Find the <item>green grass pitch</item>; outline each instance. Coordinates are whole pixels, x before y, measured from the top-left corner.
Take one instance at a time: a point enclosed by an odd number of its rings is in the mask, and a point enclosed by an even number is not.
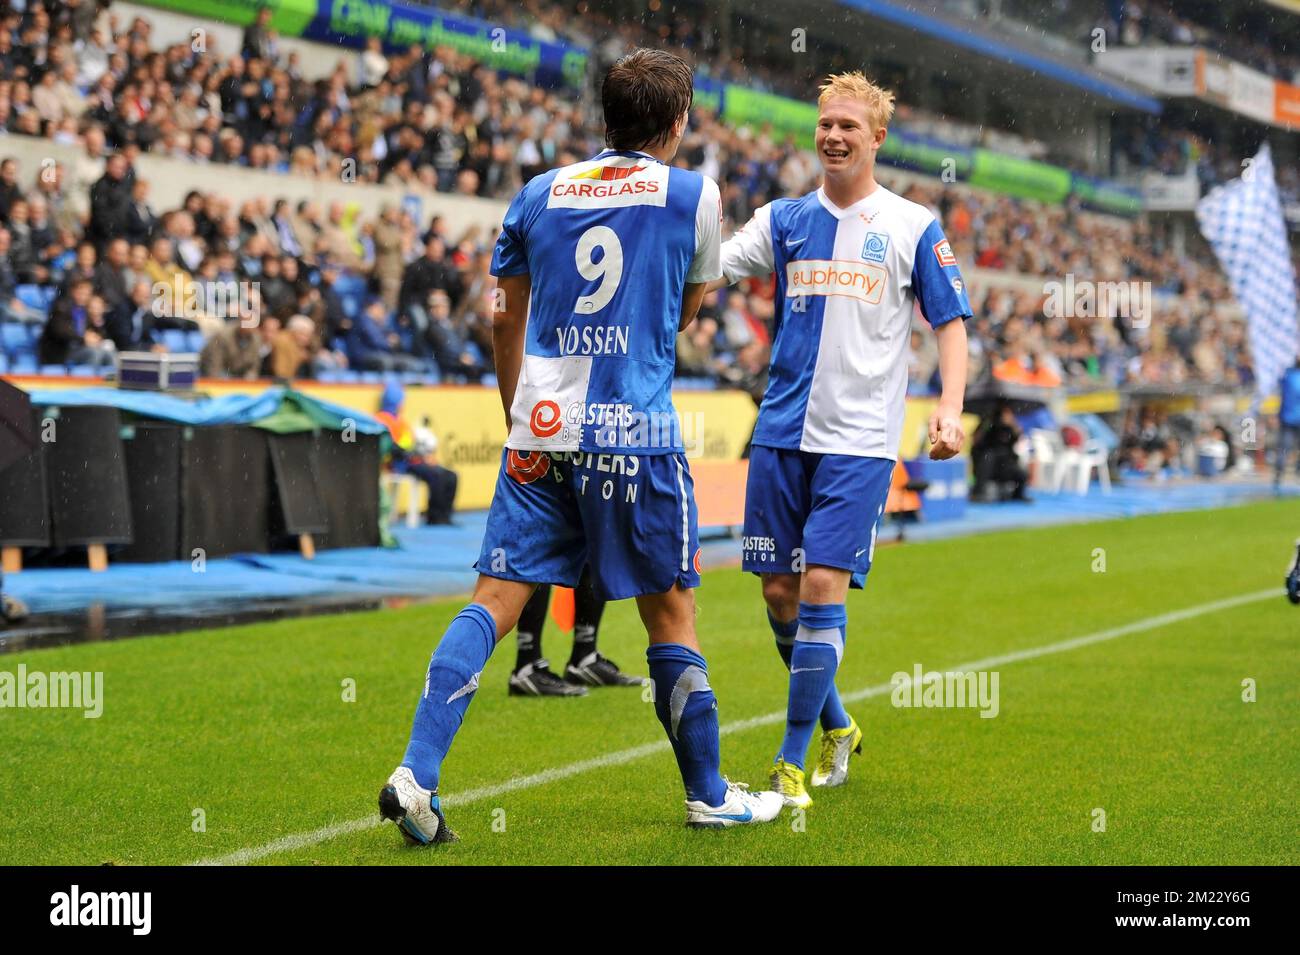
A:
[[[103,671],[104,714],[96,720],[73,710],[0,709],[0,863],[183,863],[231,856],[258,863],[429,865],[514,863],[743,864],[873,863],[1296,864],[1299,851],[1300,612],[1282,596],[1284,568],[1300,526],[1297,502],[1272,502],[1228,509],[881,547],[867,592],[850,597],[848,647],[838,682],[843,693],[880,686],[917,663],[936,670],[1140,623],[1164,614],[1270,589],[1274,594],[1081,646],[1000,664],[1000,714],[983,720],[974,709],[901,709],[880,691],[849,706],[867,734],[846,786],[820,792],[800,825],[787,814],[771,825],[718,832],[685,830],[680,783],[652,708],[637,689],[605,689],[571,701],[509,698],[504,689],[513,657],[513,636],[495,654],[443,772],[443,792],[458,845],[408,850],[392,825],[376,825],[375,794],[402,754],[429,652],[462,601],[3,655],[0,669]],[[699,630],[724,726],[783,711],[787,681],[765,624],[756,579],[731,568],[709,571],[698,594]],[[782,728],[775,718],[728,731],[722,742],[723,769],[730,777],[762,786]],[[627,669],[644,673],[643,636],[630,601],[610,606],[601,647]],[[554,660],[567,656],[567,637],[548,631],[545,649]],[[1242,701],[1245,679],[1256,681],[1257,701]],[[344,702],[344,680],[355,680],[356,702]],[[1093,831],[1095,809],[1105,810],[1105,832]],[[327,829],[310,839],[275,841]]]

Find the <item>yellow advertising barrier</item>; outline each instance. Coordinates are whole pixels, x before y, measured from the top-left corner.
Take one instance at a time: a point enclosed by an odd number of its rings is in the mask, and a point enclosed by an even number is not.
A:
[[[495,388],[475,386],[407,386],[401,415],[412,427],[426,422],[439,441],[438,461],[459,473],[456,509],[480,509],[489,506],[497,476],[506,429],[499,393]],[[739,459],[749,439],[756,416],[756,406],[746,393],[735,391],[686,391],[673,394],[692,461],[731,462]],[[311,396],[369,414],[378,412],[382,386],[375,384],[329,384],[296,381],[294,387]],[[273,385],[268,381],[204,380],[199,383],[198,390],[215,396],[258,393]],[[80,378],[15,377],[10,379],[19,388],[63,388],[105,384],[99,380]],[[743,479],[737,492],[743,500]]]
[[[455,506],[462,510],[482,509],[490,505],[507,427],[497,389],[477,386],[407,386],[401,415],[412,427],[426,423],[439,440],[438,462],[458,472],[459,483]],[[745,467],[735,467],[749,440],[758,410],[747,393],[727,390],[702,391],[686,390],[673,393],[693,471],[698,471],[710,488],[705,500],[717,503],[717,514],[701,514],[701,525],[732,523],[733,511],[743,502]],[[375,384],[329,384],[296,381],[295,387],[311,396],[369,414],[378,412],[382,386]],[[927,422],[937,399],[907,399],[899,457],[909,459],[925,453]],[[267,381],[204,380],[199,383],[199,391],[214,395],[259,393],[272,385]],[[11,377],[17,387],[61,388],[102,384],[99,380],[79,378]],[[962,416],[968,437],[973,435],[979,418],[969,414]],[[732,507],[727,506],[727,497],[719,481],[732,486]]]

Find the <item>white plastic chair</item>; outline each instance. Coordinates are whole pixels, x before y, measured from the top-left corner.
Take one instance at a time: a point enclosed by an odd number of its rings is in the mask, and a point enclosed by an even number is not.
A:
[[[1103,494],[1111,494],[1111,484],[1109,475],[1108,454],[1104,446],[1095,440],[1089,440],[1080,454],[1074,487],[1078,494],[1086,495],[1090,484],[1092,471],[1096,469]]]
[[[1036,466],[1033,487],[1058,494],[1065,485],[1067,480],[1077,471],[1081,456],[1079,452],[1066,447],[1058,432],[1042,429],[1035,429],[1030,436],[1031,445]]]
[[[408,528],[418,527],[420,516],[419,483],[415,475],[386,472],[383,475],[383,481],[392,501],[392,518],[399,517],[398,505],[402,500],[401,490],[405,488],[404,501],[405,505],[405,523]]]

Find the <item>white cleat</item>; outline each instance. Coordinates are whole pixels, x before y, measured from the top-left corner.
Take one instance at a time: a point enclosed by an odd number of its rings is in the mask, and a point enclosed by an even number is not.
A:
[[[424,845],[456,841],[457,837],[451,832],[441,811],[439,798],[436,791],[430,791],[419,786],[409,768],[400,765],[393,773],[380,793],[378,802],[381,816],[395,823],[408,843],[414,845]]]
[[[753,823],[769,822],[777,818],[784,804],[780,794],[772,792],[751,792],[745,784],[728,781],[725,799],[720,806],[712,807],[701,801],[686,801],[687,826],[695,828],[720,828]]]

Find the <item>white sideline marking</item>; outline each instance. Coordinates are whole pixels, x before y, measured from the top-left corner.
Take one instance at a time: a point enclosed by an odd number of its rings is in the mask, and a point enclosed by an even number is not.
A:
[[[1262,600],[1280,598],[1280,588],[1272,588],[1174,611],[1094,633],[1045,645],[993,656],[947,668],[952,671],[981,670],[1089,646]],[[445,796],[442,800],[443,807],[452,808],[555,782],[597,770],[621,765],[671,749],[666,739],[546,770],[500,783]],[[345,835],[378,827],[386,822],[376,814],[285,837],[259,846],[245,848],[226,855],[199,860],[191,864],[219,866],[242,865],[273,855],[313,846]],[[723,725],[718,732],[723,736],[785,721],[786,712],[781,710]],[[841,696],[844,702],[851,703],[891,693],[895,684],[888,683],[864,688]]]

